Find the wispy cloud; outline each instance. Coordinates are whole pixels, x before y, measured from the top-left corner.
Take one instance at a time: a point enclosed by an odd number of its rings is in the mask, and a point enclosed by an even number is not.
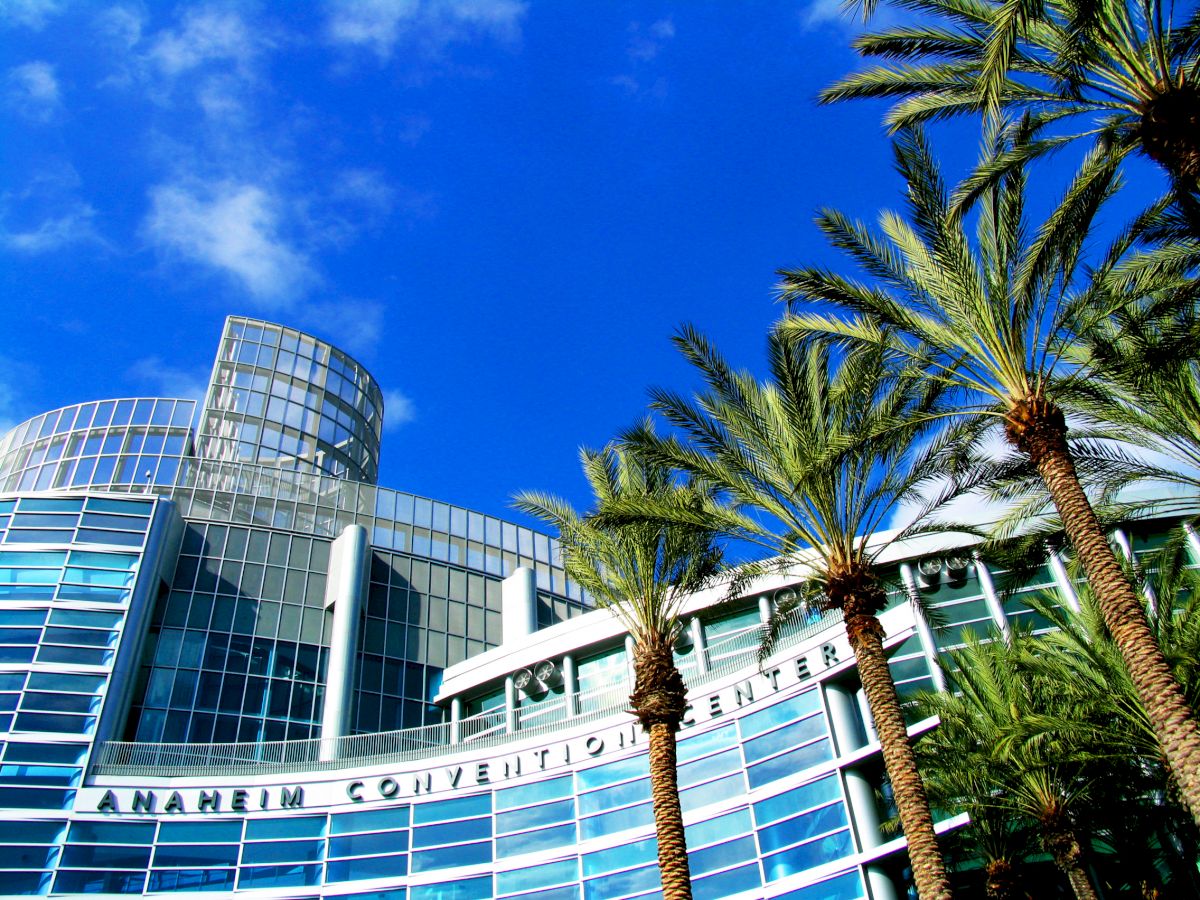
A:
[[[168,364],[159,356],[149,356],[137,360],[126,370],[126,377],[140,386],[144,385],[148,390],[144,392],[151,395],[190,399],[202,401],[207,388],[209,374],[208,370],[190,370]]]
[[[81,179],[75,168],[65,162],[48,160],[42,169],[33,175],[23,189],[0,194],[0,246],[14,252],[31,255],[46,253],[70,246],[88,243],[101,247],[107,246],[96,227],[97,212],[93,206],[80,198]]]
[[[151,209],[142,227],[150,243],[190,261],[198,262],[231,278],[260,303],[283,309],[317,280],[307,255],[295,247],[285,234],[283,200],[269,188],[255,184],[224,181],[219,183],[185,182],[161,184],[150,190]]]
[[[9,69],[5,76],[5,100],[8,106],[30,120],[44,122],[52,120],[61,109],[61,93],[54,66],[44,61],[33,61]]]
[[[36,384],[39,380],[39,375],[32,366],[0,355],[0,438],[28,416],[21,411],[23,406],[21,385]]]
[[[668,85],[666,78],[659,73],[653,64],[669,42],[674,39],[676,31],[673,19],[667,17],[646,25],[637,21],[631,23],[628,27],[629,36],[626,47],[627,70],[609,79],[610,83],[621,88],[632,96],[645,96],[660,99],[666,96]]]
[[[309,299],[290,312],[301,325],[327,336],[337,346],[356,356],[368,356],[376,350],[382,340],[386,309],[383,303],[374,300],[344,297],[330,301]]]
[[[161,71],[170,76],[176,76],[211,62],[231,63],[243,71],[248,71],[260,51],[261,37],[249,28],[241,17],[229,10],[203,8],[186,11],[179,27],[160,31],[150,45],[147,56]]]
[[[40,30],[48,20],[59,13],[63,7],[63,3],[58,0],[0,0],[0,23],[25,27],[35,30]]]
[[[383,391],[384,407],[384,430],[388,432],[395,431],[403,425],[412,421],[416,418],[416,410],[412,400],[404,393],[396,389]]]
[[[389,60],[400,43],[428,54],[437,55],[452,43],[483,37],[509,42],[519,39],[527,4],[518,0],[332,0],[328,5],[327,35],[333,43],[368,49],[384,62]]]

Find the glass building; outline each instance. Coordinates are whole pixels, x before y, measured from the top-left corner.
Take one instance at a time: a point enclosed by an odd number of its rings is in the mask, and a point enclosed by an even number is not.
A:
[[[279,325],[232,317],[225,325],[205,402],[144,398],[83,403],[36,416],[0,440],[0,894],[243,895],[256,897],[593,900],[659,896],[645,742],[628,711],[630,641],[607,612],[593,611],[564,574],[551,537],[470,510],[376,486],[383,411],[380,389],[362,366],[328,343]],[[696,898],[894,899],[908,892],[904,839],[884,834],[879,753],[839,619],[819,617],[787,636],[766,666],[756,660],[759,627],[779,598],[805,576],[801,562],[793,574],[756,582],[739,604],[718,603],[719,590],[689,598],[686,633],[676,649],[693,704],[679,741],[680,783]],[[936,656],[971,630],[1003,629],[1030,616],[1000,572],[959,546],[897,545],[885,565],[899,585],[883,618],[900,692],[940,685]],[[1151,522],[1114,533],[1114,541],[1133,558],[1156,545],[1163,529]],[[1035,585],[1077,603],[1063,560],[1051,555]],[[933,630],[918,611],[917,595],[941,613]]]

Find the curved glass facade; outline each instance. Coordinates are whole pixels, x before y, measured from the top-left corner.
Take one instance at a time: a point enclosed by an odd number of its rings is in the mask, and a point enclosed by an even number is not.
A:
[[[57,490],[71,487],[173,485],[180,476],[186,460],[192,456],[191,426],[196,406],[195,401],[158,398],[131,398],[77,404],[39,415],[15,427],[0,439],[0,492]]]
[[[379,387],[363,367],[334,346],[286,326],[232,316],[227,321],[201,417],[197,442],[200,457],[221,461],[259,463],[287,469],[373,483],[377,480],[384,403]]]

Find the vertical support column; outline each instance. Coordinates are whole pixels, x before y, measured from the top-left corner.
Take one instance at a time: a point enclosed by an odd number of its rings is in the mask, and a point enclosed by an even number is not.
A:
[[[934,685],[940,691],[944,691],[947,687],[944,675],[938,661],[937,647],[934,636],[922,609],[918,585],[911,565],[906,562],[900,565],[901,578],[912,608],[918,636],[925,654]]]
[[[862,718],[853,692],[841,685],[833,682],[825,682],[825,695],[829,709],[830,725],[834,740],[836,751],[839,756],[849,754],[867,744]]]
[[[1198,536],[1195,527],[1189,522],[1184,522],[1183,527],[1192,559],[1194,564],[1200,564],[1200,536]]]
[[[520,567],[502,581],[501,587],[502,643],[506,645],[518,642],[537,631],[537,608],[536,577],[532,568]]]
[[[1060,551],[1048,546],[1048,563],[1066,603],[1074,612],[1079,612],[1081,608],[1078,595],[1070,578]]]
[[[771,602],[769,598],[765,595],[761,595],[758,599],[759,618],[763,625],[767,625],[770,621],[772,613]]]
[[[867,852],[879,846],[884,842],[881,833],[881,821],[874,786],[858,769],[850,768],[844,771],[847,799],[850,809],[852,820],[860,842],[860,852]]]
[[[321,720],[322,759],[329,758],[326,754],[335,754],[336,739],[348,735],[361,612],[369,582],[369,547],[366,530],[362,525],[348,525],[331,546],[324,602],[327,609],[332,608],[331,640]]]
[[[518,724],[517,719],[518,708],[517,703],[517,691],[512,674],[505,676],[504,688],[505,694],[505,733],[515,733]]]
[[[1144,577],[1144,572],[1136,558],[1128,535],[1123,528],[1116,528],[1110,535],[1110,541],[1118,546],[1125,557],[1130,563],[1139,578]],[[1148,603],[1151,615],[1155,615],[1157,600],[1155,591],[1148,581],[1143,580],[1142,592]]]
[[[999,597],[989,570],[976,551],[973,555],[974,567],[982,590],[985,602],[992,617],[1003,635],[1006,642],[1011,639],[1011,628]]]
[[[451,701],[450,713],[451,713],[449,733],[449,740],[451,745],[455,745],[461,743],[462,698],[455,696]]]
[[[697,662],[698,672],[705,673],[709,671],[709,665],[706,641],[703,626],[698,616],[693,616],[689,623],[689,630],[693,645],[693,650]]]
[[[900,900],[895,884],[889,875],[878,865],[870,864],[865,867],[867,878],[869,895],[872,900]]]
[[[626,656],[626,664],[627,686],[628,690],[632,692],[636,685],[636,678],[634,668],[635,640],[629,635],[626,635],[624,641]]]
[[[577,673],[573,654],[567,654],[563,657],[562,666],[563,685],[566,715],[568,718],[577,716],[579,710]]]

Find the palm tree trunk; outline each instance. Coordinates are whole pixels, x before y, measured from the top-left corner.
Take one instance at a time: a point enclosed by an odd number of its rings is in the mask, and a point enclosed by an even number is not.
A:
[[[1047,488],[1059,514],[1066,534],[1077,554],[1107,626],[1117,646],[1163,750],[1163,754],[1179,786],[1182,799],[1200,825],[1200,725],[1154,637],[1142,603],[1122,571],[1080,483],[1066,439],[1066,426],[1061,411],[1043,401],[1024,405],[1021,434],[1016,438],[1010,425],[1010,439],[1031,458]]]
[[[677,780],[676,734],[686,707],[686,686],[673,658],[673,643],[667,634],[656,633],[645,635],[634,647],[635,688],[629,699],[634,711],[649,737],[649,769],[652,804],[657,836],[659,869],[664,900],[692,900],[691,881]]]
[[[893,790],[894,798],[908,846],[908,854],[920,900],[950,900],[952,893],[936,836],[931,810],[908,735],[898,697],[883,647],[883,629],[876,615],[858,612],[849,603],[843,608],[848,637],[856,658],[858,671],[880,741],[884,763]]]
[[[1044,839],[1047,848],[1051,853],[1057,866],[1067,877],[1076,900],[1099,900],[1095,887],[1084,865],[1082,847],[1073,830],[1063,828],[1045,832]]]
[[[985,888],[988,900],[1019,900],[1023,896],[1018,887],[1017,871],[1011,860],[1004,858],[992,858],[987,861],[984,867],[985,877]]]
[[[664,900],[691,900],[692,894],[686,843],[677,783],[676,744],[675,734],[666,723],[658,722],[649,727],[649,765],[652,802],[658,845],[658,859]]]

